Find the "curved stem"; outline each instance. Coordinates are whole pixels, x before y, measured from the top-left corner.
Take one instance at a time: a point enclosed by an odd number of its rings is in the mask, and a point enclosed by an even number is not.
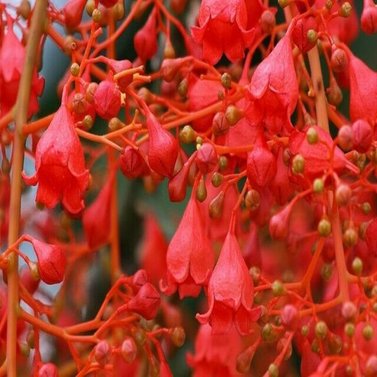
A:
[[[30,32],[25,55],[25,63],[21,77],[19,87],[15,109],[15,118],[16,126],[14,138],[11,186],[10,208],[9,210],[12,215],[10,219],[8,235],[8,244],[12,244],[17,241],[19,234],[21,206],[22,182],[22,174],[24,155],[24,137],[22,131],[22,127],[27,121],[27,112],[28,112],[32,78],[35,69],[40,41],[45,23],[48,1],[46,0],[37,0],[32,16]],[[8,311],[7,334],[7,376],[12,377],[17,377],[17,321],[19,306],[18,283],[18,259],[17,254],[13,252],[9,257],[8,284]]]

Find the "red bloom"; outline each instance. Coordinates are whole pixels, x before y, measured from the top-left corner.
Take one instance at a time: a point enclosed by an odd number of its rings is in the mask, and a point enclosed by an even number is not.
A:
[[[90,206],[86,208],[83,214],[83,224],[86,238],[91,249],[96,249],[105,244],[109,240],[111,220],[110,221],[111,203],[111,198],[112,188],[116,182],[115,181],[115,175],[113,172],[110,176],[95,200]]]
[[[173,174],[175,165],[178,155],[178,145],[177,141],[171,133],[163,128],[156,118],[146,105],[144,109],[146,113],[146,120],[149,136],[149,144],[148,159],[151,169],[163,176],[171,177]]]
[[[214,264],[214,257],[212,249],[206,234],[205,228],[199,206],[195,198],[191,197],[177,230],[170,243],[167,253],[167,280],[166,285],[162,282],[162,287],[165,292],[169,294],[173,293],[178,287],[179,293],[181,298],[187,296],[197,296],[202,285],[206,285]]]
[[[317,132],[320,140],[315,144],[310,144],[307,139],[306,132],[293,131],[289,141],[289,148],[293,155],[299,153],[305,158],[305,165],[304,172],[305,176],[312,178],[316,176],[320,176],[331,167],[335,170],[338,171],[342,169],[346,166],[352,169],[354,169],[352,164],[348,162],[342,151],[337,147],[335,147],[332,162],[331,159],[331,151],[333,147],[333,141],[329,133],[328,133],[318,126],[313,126]]]
[[[11,110],[15,103],[17,98],[19,82],[24,65],[25,57],[25,48],[13,32],[13,26],[8,18],[8,24],[7,33],[3,36],[0,51],[0,116],[4,115]],[[28,117],[34,114],[38,111],[39,107],[37,100],[37,96],[40,96],[44,87],[44,79],[34,72],[32,79],[31,89],[28,112]]]
[[[224,53],[229,60],[233,62],[243,58],[245,48],[249,46],[253,40],[255,33],[255,29],[246,30],[248,22],[247,10],[246,5],[244,0],[231,0],[227,1],[217,0],[203,0],[199,11],[198,22],[199,26],[192,27],[193,38],[195,42],[203,46],[203,58],[211,64],[216,64]]]
[[[38,264],[39,272],[41,280],[48,284],[54,284],[62,282],[64,278],[65,269],[66,265],[66,258],[64,253],[62,249],[55,245],[45,243],[31,237],[28,237],[28,240],[32,243],[38,260]]]
[[[353,122],[359,119],[368,119],[373,125],[377,119],[377,96],[375,96],[377,84],[377,73],[371,69],[362,61],[356,57],[351,53],[349,53],[349,69],[350,91],[350,115]]]
[[[150,320],[155,317],[160,306],[160,295],[156,289],[151,283],[147,282],[139,289],[137,293],[127,304],[127,309],[134,312],[139,314],[145,318],[145,319]]]
[[[150,277],[150,279],[153,284],[157,284],[166,272],[166,254],[168,245],[160,226],[153,214],[147,214],[144,221],[144,233],[142,246],[140,250],[140,263],[143,269],[145,269]]]
[[[86,0],[69,0],[66,4],[63,9],[63,13],[65,18],[65,23],[68,28],[75,28],[79,25],[81,21],[84,8],[86,4]]]
[[[134,41],[134,46],[137,54],[140,59],[144,62],[150,59],[154,56],[157,51],[158,46],[157,41],[157,27],[156,12],[154,8],[144,26],[135,34]]]
[[[188,82],[189,84],[187,98],[188,96],[188,104],[190,112],[197,111],[218,101],[218,94],[223,88],[220,82],[216,81],[201,79],[198,78],[194,75],[188,75]],[[212,114],[201,118],[196,119],[191,123],[193,128],[197,131],[202,132],[207,130],[211,127],[213,116]]]
[[[122,152],[120,158],[120,168],[122,172],[127,178],[132,179],[142,177],[150,173],[150,170],[143,156],[139,150],[135,149],[128,145]]]
[[[276,159],[274,155],[270,151],[267,146],[263,141],[259,140],[254,146],[253,150],[248,153],[247,162],[247,174],[249,181],[251,185],[255,185],[259,187],[263,187],[270,183],[274,177],[276,173]]]
[[[236,364],[238,355],[241,353],[242,347],[242,341],[239,333],[234,328],[228,334],[213,334],[210,325],[202,325],[199,329],[195,342],[195,355],[187,354],[187,363],[193,368],[193,377],[213,377],[217,376],[228,377],[242,376],[236,370]]]
[[[361,17],[361,27],[364,32],[368,34],[372,34],[377,32],[377,8],[373,0],[364,0],[364,4],[363,11]]]
[[[254,120],[253,124],[256,123],[263,124],[272,133],[278,133],[284,131],[291,131],[292,127],[290,117],[295,109],[298,98],[298,86],[294,64],[291,43],[289,35],[285,35],[279,42],[269,56],[262,61],[254,72],[249,87],[252,103],[247,114],[249,118]]]
[[[53,208],[60,200],[66,210],[73,214],[79,213],[84,207],[82,196],[88,185],[89,177],[89,173],[85,166],[84,156],[81,144],[75,131],[71,115],[68,111],[66,106],[63,103],[56,113],[50,125],[41,138],[37,146],[35,159],[36,171],[35,175],[31,177],[24,177],[27,184],[32,185],[39,183],[37,192],[36,201],[45,205],[49,208]]]
[[[209,308],[207,313],[203,314],[197,314],[197,318],[201,324],[209,323],[212,327],[214,333],[224,333],[229,331],[234,323],[241,334],[246,334],[250,332],[251,322],[257,320],[260,314],[260,308],[251,309],[253,301],[253,293],[254,287],[248,269],[244,260],[236,237],[232,228],[228,233],[223,245],[220,256],[210,279],[208,287],[208,292]]]
[[[119,90],[116,86],[114,82],[107,80],[103,80],[98,86],[95,92],[94,96],[94,100],[95,108],[98,114],[103,118],[108,120],[118,115],[121,107],[121,94]]]

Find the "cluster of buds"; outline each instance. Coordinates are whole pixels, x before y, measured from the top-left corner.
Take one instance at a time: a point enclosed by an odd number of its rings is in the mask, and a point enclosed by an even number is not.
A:
[[[185,333],[195,346],[185,358],[194,376],[360,376],[377,376],[376,339],[377,323],[377,143],[376,138],[377,111],[377,74],[349,48],[361,29],[368,34],[377,33],[377,7],[372,0],[365,0],[360,18],[352,1],[310,0],[192,0],[135,0],[130,5],[120,0],[70,0],[59,10],[45,0],[37,0],[33,8],[24,0],[17,6],[0,4],[0,266],[5,283],[0,284],[0,354],[5,354],[0,375],[26,375],[31,366],[35,376],[79,375],[129,375],[172,376],[169,360],[175,359],[175,348],[185,344]],[[45,80],[38,72],[45,40],[50,39],[71,61],[56,90],[60,100],[56,111],[44,117],[38,114]],[[136,187],[152,195],[166,189],[170,204],[162,216],[160,195],[154,213]],[[41,337],[45,333],[57,338],[55,356],[44,355]],[[89,285],[109,285],[103,297],[93,297]],[[181,219],[169,213],[178,201],[184,203]],[[187,311],[184,300],[193,296],[199,305]],[[121,54],[120,41],[126,39],[130,46]]]

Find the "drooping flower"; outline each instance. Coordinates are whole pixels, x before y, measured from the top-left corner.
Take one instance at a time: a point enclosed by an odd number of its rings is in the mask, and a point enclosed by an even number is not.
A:
[[[263,187],[270,183],[274,177],[276,173],[276,159],[272,152],[268,148],[265,142],[259,139],[254,145],[254,147],[252,151],[248,153],[247,162],[247,174],[249,181],[251,185],[255,185],[259,187]]]
[[[217,81],[201,79],[194,75],[189,75],[188,78],[188,94],[187,92],[189,110],[193,112],[196,111],[201,110],[203,107],[208,106],[218,101],[218,95],[219,91],[223,90],[221,83]],[[212,124],[212,120],[214,116],[211,114],[194,120],[191,124],[193,128],[197,131],[202,132],[208,130]]]
[[[364,32],[368,34],[372,34],[377,32],[377,8],[373,0],[364,0],[363,13],[362,11],[361,20],[361,27]]]
[[[346,166],[353,170],[353,166],[346,158],[343,152],[338,147],[334,147],[333,156],[331,152],[333,148],[333,141],[329,133],[328,133],[318,126],[312,126],[317,132],[319,136],[319,142],[314,144],[310,144],[307,139],[306,132],[294,131],[290,137],[289,144],[289,148],[292,154],[301,154],[305,161],[304,174],[308,177],[312,178],[317,176],[321,176],[326,170],[332,168],[336,171],[340,171]]]
[[[137,54],[140,59],[144,62],[150,59],[154,56],[157,51],[158,46],[157,41],[157,15],[155,9],[157,8],[154,8],[147,20],[144,26],[135,34],[134,41],[134,46]]]
[[[56,245],[50,244],[45,243],[36,239],[32,237],[28,236],[27,239],[32,243],[36,255],[38,260],[38,267],[39,273],[41,280],[47,284],[56,284],[62,282],[64,278],[66,263],[66,257],[62,249]]]
[[[92,249],[96,249],[103,245],[108,241],[110,236],[111,222],[110,216],[111,208],[111,200],[112,188],[115,182],[115,173],[111,173],[102,189],[95,200],[90,206],[86,208],[83,214],[83,223],[85,235],[90,248]]]
[[[367,119],[373,124],[377,121],[377,98],[376,94],[377,80],[377,73],[371,69],[362,61],[350,52],[348,55],[349,57],[349,70],[350,92],[350,112],[351,120],[355,121],[359,119]]]
[[[96,111],[98,115],[107,120],[108,120],[118,115],[121,107],[121,94],[115,83],[109,80],[103,80],[98,86],[95,92],[94,97],[94,102]]]
[[[150,283],[146,282],[138,291],[134,297],[127,303],[127,309],[137,313],[144,317],[145,319],[150,320],[155,317],[160,306],[160,295],[154,286]]]
[[[248,16],[246,5],[244,0],[232,0],[228,1],[216,0],[203,0],[199,11],[198,20],[198,26],[191,27],[194,41],[203,46],[203,58],[211,64],[216,64],[224,53],[229,60],[233,62],[243,58],[245,48],[248,47],[253,40],[255,33],[255,28],[247,30]]]
[[[211,272],[214,264],[214,254],[206,234],[205,228],[198,202],[194,197],[191,197],[178,228],[169,245],[167,252],[167,280],[161,284],[163,290],[168,294],[174,293],[177,288],[181,297],[198,295],[202,286],[207,284]]]
[[[252,77],[249,87],[249,91],[252,102],[247,115],[255,123],[264,125],[267,130],[271,133],[291,132],[293,128],[290,119],[290,117],[295,109],[298,98],[298,84],[293,59],[291,42],[289,34],[286,34],[275,47],[268,57],[263,60],[256,69]]]
[[[132,179],[142,177],[150,173],[150,170],[143,156],[139,150],[135,149],[128,145],[122,152],[120,156],[120,168],[122,172],[127,178]]]
[[[234,328],[228,334],[213,334],[211,327],[207,324],[200,326],[195,341],[195,354],[187,354],[187,361],[190,367],[193,368],[193,377],[212,377],[216,376],[229,377],[235,377],[242,376],[236,370],[236,366],[237,358],[242,349],[242,340],[240,335]]]
[[[252,322],[258,320],[260,313],[260,308],[252,308],[254,287],[248,269],[244,260],[233,228],[232,224],[225,240],[217,263],[209,281],[208,288],[208,294],[209,308],[206,314],[197,314],[197,318],[201,324],[210,323],[214,334],[229,332],[233,323],[241,334],[246,334],[250,332]]]
[[[85,7],[86,1],[84,0],[69,0],[64,7],[63,10],[64,17],[65,21],[65,25],[69,28],[75,28],[80,24],[82,17],[83,11]]]
[[[24,177],[25,182],[30,185],[34,185],[38,183],[36,201],[44,205],[49,208],[54,208],[60,200],[67,211],[73,214],[77,214],[84,208],[83,195],[88,185],[89,179],[89,173],[85,166],[84,156],[81,144],[74,128],[72,116],[63,102],[61,106],[56,112],[50,125],[40,139],[36,149],[35,158],[35,163],[36,171],[33,177]]]
[[[146,215],[144,222],[144,234],[142,244],[139,255],[140,255],[140,265],[146,270],[150,277],[151,282],[156,285],[161,279],[166,272],[166,254],[168,245],[160,226],[154,215],[150,213]]]
[[[149,142],[148,161],[152,170],[161,175],[167,177],[171,177],[173,174],[175,165],[178,155],[178,145],[177,141],[171,133],[163,128],[157,119],[152,113],[146,105],[144,109],[146,113],[146,120],[149,136]]]
[[[15,104],[17,98],[19,83],[24,65],[25,57],[25,48],[15,34],[13,30],[12,20],[8,17],[8,23],[7,32],[3,35],[0,50],[0,116],[5,115]],[[30,97],[28,111],[28,118],[38,111],[39,107],[37,97],[41,95],[44,87],[44,79],[35,72],[34,72],[32,77]]]

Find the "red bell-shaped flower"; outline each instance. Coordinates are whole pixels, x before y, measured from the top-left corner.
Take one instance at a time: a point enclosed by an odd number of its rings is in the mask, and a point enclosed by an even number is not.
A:
[[[144,62],[150,59],[154,56],[157,51],[158,46],[157,41],[157,23],[155,7],[144,26],[135,34],[134,41],[134,46],[137,54],[140,59]]]
[[[161,283],[161,288],[168,294],[173,294],[178,287],[180,297],[191,296],[197,296],[202,285],[206,285],[214,264],[214,257],[212,248],[207,237],[204,224],[199,206],[195,198],[191,197],[178,228],[170,243],[167,253],[167,281]]]
[[[160,306],[160,295],[156,289],[151,283],[147,282],[142,286],[134,297],[133,296],[126,306],[129,310],[137,313],[144,317],[145,319],[150,320],[155,317]]]
[[[203,46],[203,58],[211,64],[216,64],[224,53],[229,60],[233,62],[243,58],[245,48],[249,46],[253,40],[255,33],[255,29],[246,30],[248,22],[248,17],[246,5],[244,0],[230,0],[226,1],[218,0],[203,0],[199,11],[198,22],[198,26],[191,27],[194,41]]]
[[[121,94],[115,83],[109,80],[103,80],[98,86],[95,92],[94,97],[95,110],[102,118],[108,120],[112,118],[117,116],[120,110],[121,106]]]
[[[246,115],[255,122],[264,125],[269,132],[274,133],[279,133],[284,130],[289,132],[293,129],[291,124],[290,117],[295,109],[298,98],[298,86],[295,68],[293,59],[291,41],[288,34],[280,40],[268,57],[263,60],[256,69],[252,77],[249,87],[252,103]]]
[[[11,18],[8,18],[7,32],[2,36],[0,50],[0,116],[5,115],[15,104],[17,98],[19,83],[25,60],[25,48],[16,36],[14,32]],[[37,97],[41,95],[44,87],[44,79],[35,72],[34,72],[32,77],[30,97],[28,111],[28,117],[29,117],[37,112],[39,108]]]
[[[250,183],[259,187],[263,187],[270,183],[274,177],[276,173],[276,159],[272,152],[270,151],[265,143],[258,141],[254,146],[253,150],[248,153],[247,162],[247,175]]]
[[[60,200],[68,212],[75,214],[79,213],[84,207],[83,194],[87,188],[89,179],[89,173],[85,166],[84,156],[81,144],[74,128],[72,117],[64,103],[63,103],[56,113],[50,125],[41,138],[36,149],[35,160],[36,172],[34,176],[30,177],[23,177],[27,184],[32,185],[39,184],[37,190],[36,201],[43,204],[49,208],[53,208]]]
[[[377,84],[377,73],[371,69],[362,61],[356,57],[350,52],[349,55],[349,69],[350,91],[350,112],[351,120],[355,121],[359,119],[368,119],[373,125],[377,118],[377,96],[375,96]]]
[[[86,208],[83,214],[83,224],[86,238],[91,249],[96,249],[105,244],[109,240],[111,220],[110,218],[111,206],[111,200],[112,188],[115,183],[115,175],[114,171],[110,176],[95,200],[90,206]]]
[[[173,174],[175,165],[178,155],[178,145],[177,141],[171,133],[163,128],[157,119],[152,113],[146,105],[144,109],[146,113],[146,120],[149,136],[149,144],[148,159],[151,169],[163,176],[171,177]]]
[[[246,334],[250,331],[251,323],[259,318],[260,312],[260,308],[256,308],[252,309],[254,287],[248,269],[244,260],[236,237],[234,233],[234,223],[235,219],[233,217],[231,226],[223,245],[220,256],[210,279],[208,287],[208,292],[209,308],[207,313],[203,314],[197,314],[197,318],[201,324],[209,323],[212,327],[214,333],[221,333],[228,332],[234,323],[240,334]]]

